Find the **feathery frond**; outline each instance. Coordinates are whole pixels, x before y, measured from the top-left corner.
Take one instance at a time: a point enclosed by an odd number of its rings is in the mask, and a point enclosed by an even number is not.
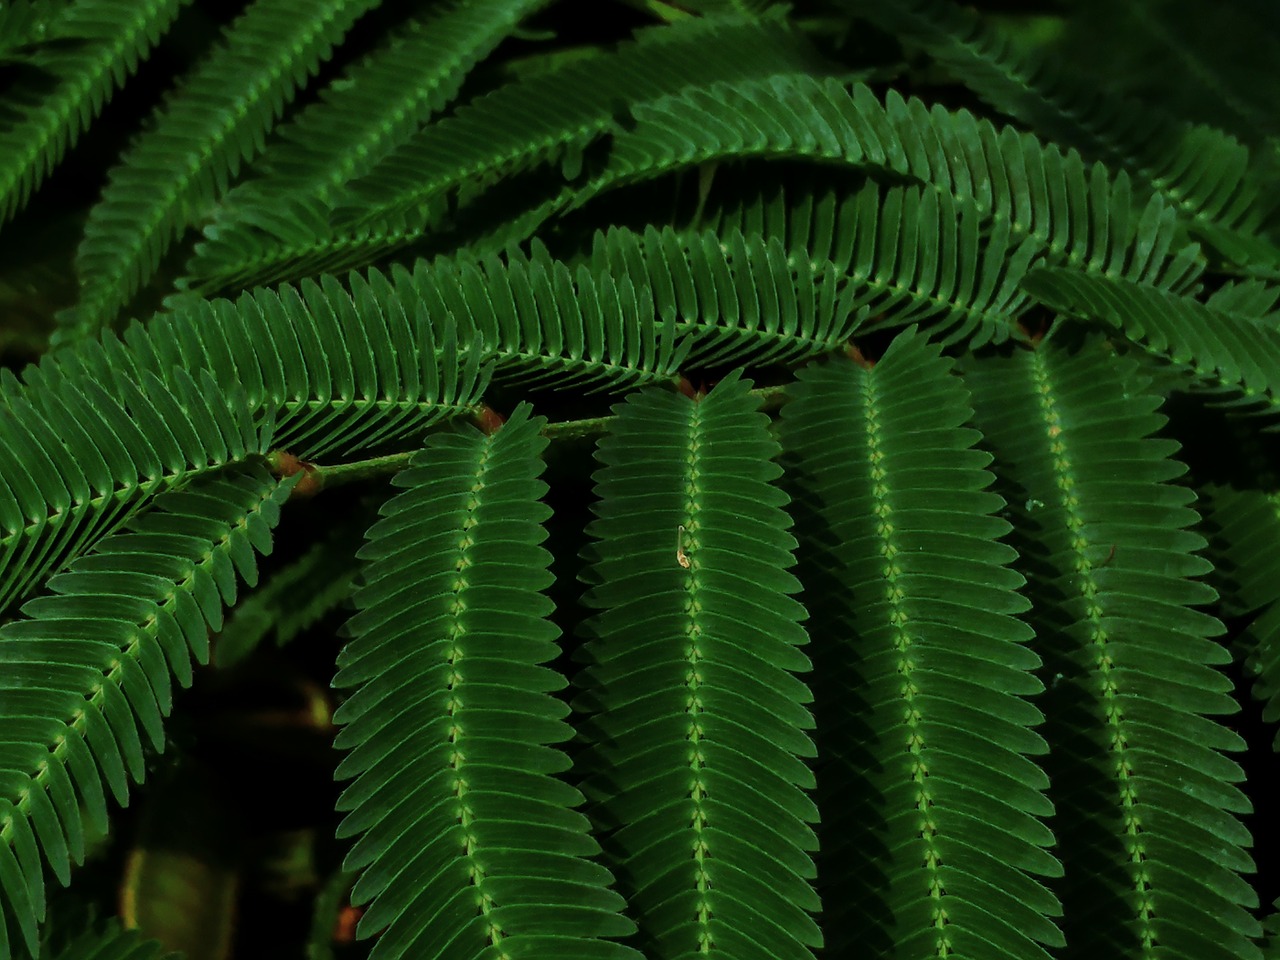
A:
[[[320,269],[332,271],[372,263],[379,257],[414,242],[445,217],[451,204],[465,206],[499,175],[511,176],[543,163],[557,166],[566,180],[577,180],[584,168],[584,152],[626,123],[626,105],[638,97],[653,97],[726,78],[761,77],[784,71],[822,70],[827,66],[795,29],[774,18],[762,21],[713,18],[690,20],[644,32],[614,52],[567,65],[551,73],[514,81],[461,107],[445,119],[429,125],[335,198],[334,226],[314,224],[310,216],[300,227],[315,234],[306,240],[264,238],[241,270],[201,280],[200,290],[284,279]],[[529,103],[545,104],[548,110],[529,111]]]
[[[556,776],[570,766],[556,745],[571,738],[566,706],[551,695],[567,682],[542,664],[557,657],[556,628],[545,619],[553,607],[542,591],[552,582],[542,523],[551,513],[542,503],[540,419],[523,406],[490,437],[471,429],[435,434],[394,483],[405,490],[387,503],[361,552],[367,583],[355,595],[359,611],[350,622],[352,638],[340,657],[335,686],[356,689],[334,716],[343,727],[335,746],[349,751],[337,770],[339,778],[355,778],[338,802],[347,813],[338,835],[360,835],[343,868],[361,873],[351,900],[372,904],[360,923],[360,933],[382,932],[370,955],[375,960],[404,957],[551,956],[625,959],[638,956],[612,940],[633,930],[607,870],[589,859],[599,850],[576,806],[582,796]]]
[[[502,378],[541,385],[569,383],[601,389],[617,389],[657,379],[672,379],[689,349],[678,340],[675,315],[660,313],[654,292],[635,281],[617,281],[606,271],[570,270],[567,265],[551,258],[546,248],[536,243],[529,258],[514,252],[505,264],[493,257],[479,263],[442,260],[409,273],[397,267],[391,279],[402,302],[425,314],[451,317],[461,337],[474,337],[496,361],[495,374]]]
[[[851,316],[857,317],[859,334],[923,322],[944,342],[997,343],[1018,335],[1014,326],[1032,301],[1018,286],[1021,278],[1042,252],[1039,244],[1028,238],[1014,248],[1007,233],[997,228],[984,236],[984,221],[973,205],[946,194],[914,187],[883,187],[872,181],[856,192],[827,190],[818,193],[782,187],[750,197],[730,210],[717,210],[707,225],[723,239],[739,235],[777,237],[790,255],[829,261],[843,286],[852,290]]]
[[[980,121],[966,111],[950,112],[890,92],[883,104],[869,88],[799,74],[691,90],[634,106],[635,127],[617,135],[602,171],[574,195],[570,207],[581,206],[603,190],[694,164],[736,157],[801,157],[844,163],[874,175],[913,178],[962,207],[973,206],[1000,243],[1016,248],[1033,237],[1049,260],[1086,271],[1133,277],[1161,286],[1185,288],[1199,271],[1194,249],[1178,243],[1173,231],[1173,213],[1159,201],[1135,207],[1126,177],[1111,180],[1100,165],[1088,169],[1077,154],[1042,145],[1035,137]]]
[[[350,293],[332,279],[243,296],[237,302],[207,301],[146,327],[131,326],[122,342],[112,336],[46,357],[25,372],[25,389],[6,371],[0,375],[0,449],[10,452],[0,463],[0,487],[13,495],[0,500],[0,597],[5,605],[121,523],[155,494],[256,454],[287,446],[304,459],[337,450],[349,454],[420,433],[437,420],[472,412],[490,374],[480,340],[459,344],[455,325],[443,321],[438,332],[420,309],[406,312],[380,274],[352,279]]]
[[[128,780],[140,783],[145,776],[143,735],[156,752],[165,747],[162,719],[172,707],[171,674],[184,686],[192,681],[192,662],[208,661],[208,630],[221,627],[223,606],[235,604],[237,576],[251,585],[256,582],[255,553],[268,554],[280,504],[294,483],[276,480],[261,465],[210,479],[164,497],[128,531],[112,535],[47,582],[50,593],[25,603],[22,618],[0,625],[0,956],[8,956],[15,931],[33,955],[38,951],[37,925],[45,916],[44,861],[63,885],[68,884],[70,863],[84,861],[84,819],[105,833],[107,812],[103,783],[122,806],[128,803]]]
[[[517,26],[522,17],[546,4],[547,0],[467,0],[451,4],[430,17],[410,20],[385,49],[377,50],[320,93],[322,97],[278,130],[278,139],[267,147],[251,178],[231,191],[220,204],[187,271],[196,278],[243,276],[265,241],[287,247],[304,246],[328,231],[328,200],[335,189],[354,177],[361,177],[456,96],[465,75]]]
[[[1269,264],[1269,275],[1280,274],[1280,249],[1258,233],[1271,212],[1264,203],[1265,194],[1249,168],[1249,149],[1215,128],[1180,123],[1151,106],[1066,76],[1052,64],[1019,50],[1006,36],[951,0],[872,0],[859,6],[859,13],[929,53],[993,107],[1022,122],[1047,139],[1077,149],[1087,158],[1104,162],[1110,169],[1130,173],[1143,195],[1160,194],[1195,235],[1220,247],[1222,253],[1254,268]]]
[[[229,29],[224,42],[167,101],[152,130],[145,132],[114,171],[99,203],[93,207],[77,259],[80,288],[79,303],[60,315],[56,341],[64,343],[93,333],[110,322],[157,269],[161,258],[172,242],[222,194],[243,165],[263,149],[266,134],[308,75],[313,74],[348,28],[378,0],[256,0]]]
[[[820,906],[812,888],[815,808],[805,793],[814,777],[801,758],[812,756],[808,690],[794,674],[808,670],[802,608],[791,596],[800,586],[788,571],[793,547],[773,459],[778,449],[746,381],[730,376],[697,401],[657,388],[634,394],[621,405],[598,449],[596,518],[588,532],[596,540],[587,605],[595,608],[576,708],[591,713],[585,730],[593,745],[582,765],[593,819],[607,834],[605,845],[638,924],[645,955],[655,960],[719,951],[738,956],[810,957],[823,938],[811,916]]]
[[[12,218],[87,127],[174,21],[185,0],[78,0],[53,10],[47,3],[42,14],[27,19],[28,32],[9,36],[32,44],[31,51],[21,62],[43,76],[28,92],[20,84],[4,93],[20,101],[17,109],[9,102],[3,108],[14,115],[0,122],[0,225]],[[7,10],[9,17],[0,24],[0,36],[13,29],[24,5]],[[43,89],[52,80],[52,89]]]
[[[1190,372],[1202,385],[1227,394],[1234,405],[1273,416],[1280,401],[1280,330],[1245,316],[1225,313],[1192,299],[1124,280],[1094,277],[1059,269],[1040,269],[1028,275],[1023,286],[1041,302],[1063,313],[1104,324],[1145,349]]]
[[[1172,483],[1186,468],[1172,457],[1177,444],[1151,436],[1163,423],[1157,397],[1140,393],[1118,359],[1095,337],[1072,349],[1054,339],[1008,357],[976,357],[965,365],[978,417],[1009,499],[1040,653],[1053,682],[1044,699],[1051,752],[1046,763],[1066,874],[1061,888],[1070,956],[1159,954],[1191,960],[1239,960],[1260,956],[1251,941],[1261,930],[1247,910],[1257,906],[1257,896],[1239,874],[1252,871],[1249,834],[1238,819],[1251,805],[1235,785],[1244,775],[1222,752],[1244,749],[1238,734],[1211,718],[1237,712],[1229,680],[1216,669],[1231,658],[1212,638],[1224,632],[1220,622],[1198,609],[1213,600],[1213,591],[1198,580],[1210,567],[1199,555],[1205,541],[1187,529],[1197,521],[1191,489]]]
[[[802,539],[804,598],[813,613],[819,741],[825,759],[818,769],[822,851],[819,876],[831,949],[844,956],[865,948],[884,954],[1046,957],[1041,945],[1062,946],[1062,936],[1052,919],[1062,910],[1041,878],[1061,875],[1060,863],[1046,851],[1054,837],[1042,821],[1053,809],[1043,795],[1047,782],[1029,757],[1047,751],[1035,728],[1042,716],[1025,698],[1044,689],[1032,673],[1040,661],[1025,645],[1032,631],[1013,617],[1028,607],[1017,592],[1023,578],[1008,567],[1015,552],[1001,541],[1010,525],[994,515],[1004,504],[989,488],[988,454],[973,448],[980,435],[965,425],[972,414],[965,388],[946,360],[913,329],[900,334],[875,366],[866,370],[844,359],[803,368],[783,414],[783,442]]]

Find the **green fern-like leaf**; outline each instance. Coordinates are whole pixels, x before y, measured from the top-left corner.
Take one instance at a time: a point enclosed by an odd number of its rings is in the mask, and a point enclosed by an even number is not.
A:
[[[47,362],[26,372],[28,387],[20,387],[10,373],[0,377],[4,408],[0,413],[0,449],[7,453],[0,467],[0,504],[0,601],[5,606],[23,596],[49,572],[78,555],[123,522],[161,489],[180,486],[254,453],[266,453],[270,440],[252,423],[252,412],[241,407],[237,389],[223,391],[205,373],[198,381],[184,370],[171,371],[172,386],[163,384],[151,373],[113,391],[115,374],[100,378],[63,376],[57,363]],[[148,436],[142,431],[163,422],[165,430]]]
[[[1258,923],[1245,911],[1257,906],[1257,896],[1239,874],[1252,871],[1249,833],[1237,819],[1250,805],[1234,784],[1244,777],[1238,766],[1219,752],[1244,749],[1239,735],[1210,718],[1239,710],[1229,695],[1232,683],[1215,669],[1231,658],[1211,637],[1223,633],[1221,624],[1196,608],[1213,600],[1213,591],[1195,579],[1207,572],[1202,538],[1186,529],[1197,521],[1190,490],[1170,482],[1186,469],[1172,457],[1176,444],[1150,436],[1163,422],[1156,397],[1144,394],[1104,345],[1092,338],[1075,350],[1051,341],[1012,356],[974,359],[966,371],[983,431],[1006,489],[1027,579],[1038,648],[1053,679],[1045,700],[1050,755],[1046,762],[1066,875],[1061,886],[1070,956],[1159,954],[1193,960],[1257,958]]]
[[[1141,284],[1116,279],[1093,277],[1065,270],[1048,268],[1033,271],[1024,282],[1024,287],[1041,302],[1061,312],[1106,325],[1153,354],[1187,371],[1203,386],[1226,394],[1233,405],[1274,415],[1280,399],[1280,330],[1250,317],[1226,313],[1187,297],[1182,297]]]
[[[474,337],[496,361],[495,376],[528,383],[593,385],[599,389],[617,389],[641,382],[672,378],[689,350],[677,337],[676,317],[669,311],[663,312],[654,291],[637,282],[581,267],[575,271],[551,257],[545,247],[536,243],[529,258],[514,252],[505,263],[493,257],[480,263],[443,261],[408,272],[397,268],[391,275],[401,302],[430,316],[451,316],[464,337]]]
[[[809,957],[823,939],[811,916],[819,907],[812,888],[815,808],[804,792],[814,781],[801,757],[812,756],[808,691],[793,674],[805,670],[803,609],[791,596],[799,585],[787,571],[794,545],[782,507],[786,497],[770,483],[781,473],[772,461],[777,449],[747,382],[730,376],[699,401],[656,388],[633,395],[621,406],[598,450],[594,561],[587,603],[600,611],[592,620],[578,707],[591,713],[587,731],[594,745],[583,765],[593,818],[609,835],[606,843],[650,958],[684,957],[703,952],[772,957]]]
[[[650,227],[641,236],[623,229],[597,235],[590,256],[590,268],[598,277],[627,276],[645,298],[652,298],[654,311],[664,324],[675,324],[681,336],[681,353],[690,365],[721,365],[748,361],[759,364],[797,360],[828,350],[845,340],[861,320],[851,309],[850,296],[829,264],[810,261],[803,252],[789,256],[779,243],[731,233],[721,239],[709,233],[683,238],[667,227],[660,231]]]
[[[767,244],[736,234],[722,244],[710,233],[683,243],[673,230],[648,229],[641,235],[623,229],[596,236],[590,256],[575,265],[553,258],[544,245],[534,241],[530,255],[513,252],[503,261],[493,256],[479,261],[441,259],[408,272],[398,268],[391,273],[397,301],[405,309],[451,317],[464,340],[475,336],[495,362],[495,378],[545,385],[579,384],[596,389],[616,389],[657,380],[673,380],[683,364],[763,363],[796,360],[827,351],[846,340],[861,318],[851,310],[852,295],[829,264],[809,261],[803,252],[789,256],[777,241]]]
[[[21,208],[86,127],[174,21],[185,0],[79,0],[55,11],[48,8],[40,18],[24,18],[31,32],[9,34],[16,40],[30,41],[34,48],[21,62],[55,83],[46,94],[42,84],[24,95],[20,85],[13,93],[22,100],[20,108],[4,105],[14,115],[0,126],[0,224],[9,219]],[[16,23],[0,22],[0,35],[16,27]],[[16,20],[20,7],[7,12]]]
[[[829,263],[853,293],[851,308],[860,337],[876,330],[926,323],[944,342],[965,341],[975,345],[1019,335],[1015,325],[1031,301],[1018,284],[1041,247],[1030,239],[1015,248],[999,229],[984,236],[983,221],[971,204],[958,203],[948,194],[912,188],[885,188],[873,182],[856,191],[791,189],[780,186],[733,197],[731,204],[708,211],[705,224],[725,243],[738,234],[778,239],[792,258],[798,255]]]
[[[1199,271],[1194,248],[1176,245],[1170,232],[1173,214],[1161,202],[1135,208],[1126,177],[1111,180],[1101,166],[1086,167],[1078,154],[1043,145],[1033,137],[977,120],[966,111],[950,112],[889,92],[883,103],[868,87],[796,74],[688,90],[634,106],[635,127],[617,135],[604,169],[577,192],[569,206],[581,206],[604,190],[698,163],[738,157],[801,157],[847,164],[873,174],[917,179],[961,209],[972,206],[996,234],[997,243],[1015,248],[1032,237],[1051,261],[1089,272],[1132,277],[1161,286],[1185,287]]]
[[[200,290],[283,279],[311,272],[361,266],[414,241],[439,223],[450,203],[467,204],[500,174],[510,176],[540,164],[557,163],[571,181],[581,174],[585,150],[618,129],[625,104],[636,98],[657,96],[724,78],[759,77],[786,71],[823,69],[826,65],[795,30],[776,20],[712,20],[690,20],[640,33],[637,40],[589,61],[571,63],[550,74],[518,80],[459,108],[450,117],[429,125],[348,187],[347,195],[335,198],[334,226],[315,227],[321,231],[303,243],[294,237],[265,240],[242,271],[201,280]],[[528,110],[528,103],[555,105],[551,112]]]
[[[587,61],[495,91],[448,120],[432,126],[350,188],[355,209],[337,212],[337,221],[367,222],[398,213],[407,213],[429,199],[479,174],[516,170],[545,158],[560,159],[570,180],[581,165],[581,150],[617,126],[617,101],[646,100],[714,77],[718,80],[734,75],[760,75],[762,63],[776,70],[821,68],[821,60],[803,45],[784,21],[765,24],[709,19],[653,30],[601,62]],[[531,101],[557,104],[555,113],[524,111],[517,106]],[[459,152],[458,144],[475,145]]]
[[[465,74],[515,28],[521,18],[545,4],[547,0],[467,0],[445,8],[432,17],[410,21],[387,48],[376,51],[321,93],[321,99],[280,130],[254,169],[255,177],[230,192],[222,201],[187,272],[195,277],[237,277],[252,273],[266,243],[301,248],[326,233],[330,193],[354,177],[361,177],[456,96]]]
[[[224,42],[167,102],[153,129],[146,132],[112,174],[101,201],[92,209],[77,260],[80,288],[79,304],[60,315],[56,342],[68,342],[106,326],[155,272],[167,247],[222,193],[244,164],[262,150],[266,134],[309,73],[313,74],[351,24],[377,0],[256,0],[229,30]]]
[[[539,502],[543,422],[522,406],[490,437],[471,430],[436,434],[394,483],[405,490],[386,504],[361,553],[368,584],[355,595],[359,611],[349,624],[353,638],[341,654],[335,686],[356,689],[334,716],[343,727],[336,745],[350,751],[337,770],[339,778],[356,778],[338,802],[347,813],[339,835],[360,835],[343,867],[361,873],[351,900],[372,903],[360,924],[361,934],[382,930],[372,958],[497,956],[627,958],[634,953],[610,940],[632,931],[607,870],[589,859],[597,850],[584,817],[573,810],[581,795],[555,776],[570,765],[556,745],[570,738],[565,706],[550,695],[566,682],[543,664],[557,656],[556,628],[547,621],[550,554],[540,546],[549,510]]]
[[[1071,81],[1052,66],[1022,52],[1006,36],[950,0],[874,0],[860,5],[858,12],[928,52],[991,105],[1053,140],[1133,176],[1144,194],[1159,193],[1196,234],[1221,247],[1224,254],[1256,269],[1269,262],[1272,272],[1280,271],[1280,249],[1258,234],[1266,215],[1261,187],[1249,169],[1249,151],[1235,139],[1209,127],[1184,125],[1144,104]]]
[[[383,276],[373,273],[368,281],[354,277],[346,291],[333,279],[244,296],[237,302],[205,301],[145,328],[133,326],[122,341],[112,336],[52,355],[25,371],[25,388],[7,370],[0,375],[0,449],[10,452],[0,463],[0,487],[13,495],[0,501],[0,600],[8,604],[53,569],[78,555],[157,494],[246,457],[286,446],[302,457],[353,452],[419,434],[438,419],[473,412],[490,374],[481,340],[459,345],[456,326],[445,322],[437,333],[421,309],[407,314]]]
[[[107,813],[103,782],[121,805],[128,803],[128,781],[141,782],[145,776],[143,735],[157,752],[165,748],[162,719],[172,707],[171,675],[187,686],[192,680],[192,661],[208,662],[208,630],[221,628],[223,606],[235,603],[237,575],[251,585],[256,582],[255,553],[268,554],[280,504],[294,483],[274,479],[261,466],[212,479],[164,497],[129,530],[107,538],[48,582],[49,593],[23,605],[23,618],[0,625],[0,957],[9,957],[14,930],[33,956],[37,951],[37,926],[46,912],[42,859],[65,886],[71,863],[84,861],[84,817],[105,833]]]
[[[1043,689],[1031,672],[1039,661],[1025,646],[1032,632],[1012,616],[1028,606],[1016,592],[1023,579],[1008,566],[1015,553],[999,540],[1010,527],[994,515],[1003,502],[990,491],[989,455],[972,448],[980,435],[964,426],[971,414],[966,389],[937,351],[912,329],[901,334],[871,370],[842,360],[803,369],[783,415],[783,432],[806,558],[801,570],[815,638],[820,746],[828,752],[818,772],[823,851],[819,874],[831,947],[843,956],[867,949],[884,955],[1045,957],[1041,944],[1061,947],[1062,935],[1051,919],[1062,911],[1040,878],[1060,875],[1060,864],[1046,850],[1054,838],[1041,819],[1050,813],[1045,779],[1027,755],[1043,754],[1047,745],[1033,729],[1043,718],[1025,698]]]

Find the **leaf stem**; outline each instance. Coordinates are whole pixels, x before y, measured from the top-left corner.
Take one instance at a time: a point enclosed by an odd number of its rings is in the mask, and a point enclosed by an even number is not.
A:
[[[393,475],[407,467],[416,449],[352,462],[327,465],[308,463],[308,469],[321,488],[326,490],[336,486]],[[546,424],[542,432],[549,440],[573,440],[597,435],[605,432],[614,418],[612,415]],[[753,389],[751,393],[761,398],[763,411],[777,409],[787,399],[784,386],[772,386]]]

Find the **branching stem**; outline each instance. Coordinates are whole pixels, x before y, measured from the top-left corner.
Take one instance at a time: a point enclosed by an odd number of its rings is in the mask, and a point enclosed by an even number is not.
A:
[[[308,469],[320,488],[327,489],[355,482],[392,475],[406,468],[416,450],[409,450],[353,462],[327,465],[319,464],[308,464]],[[599,435],[607,430],[614,416],[604,416],[578,420],[549,423],[542,432],[549,440],[570,440]],[[769,386],[750,391],[762,399],[762,409],[767,411],[777,409],[787,399],[784,386]]]

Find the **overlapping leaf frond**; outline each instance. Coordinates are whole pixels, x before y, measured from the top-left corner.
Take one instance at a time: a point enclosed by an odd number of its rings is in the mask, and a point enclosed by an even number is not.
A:
[[[821,70],[823,63],[786,21],[775,17],[766,23],[711,18],[688,21],[642,34],[610,55],[573,64],[553,73],[512,84],[479,99],[440,124],[432,125],[350,187],[351,208],[337,210],[336,221],[368,223],[389,215],[411,212],[426,200],[480,175],[507,174],[542,160],[559,161],[567,179],[575,179],[583,163],[582,151],[599,138],[618,129],[622,104],[648,100],[694,85],[791,70]],[[530,111],[524,106],[531,102],[555,105],[555,111]]]
[[[6,10],[9,19],[0,23],[0,35],[32,45],[19,62],[37,74],[27,89],[21,82],[6,90],[5,115],[0,115],[0,224],[9,219],[28,202],[34,191],[101,110],[104,104],[135,70],[172,23],[186,0],[82,0],[67,4],[40,4],[45,9],[35,16],[30,13],[38,6],[21,4]],[[26,6],[25,33],[15,31]]]
[[[989,488],[988,454],[973,448],[980,434],[965,426],[971,414],[966,388],[937,350],[914,329],[901,333],[871,370],[843,359],[804,368],[783,412],[783,445],[801,538],[803,596],[813,615],[820,764],[818,771],[824,931],[835,954],[1045,957],[1042,945],[1062,946],[1062,935],[1051,919],[1062,911],[1042,878],[1061,875],[1059,863],[1046,850],[1055,840],[1042,820],[1053,811],[1044,794],[1047,781],[1030,757],[1048,749],[1034,728],[1043,717],[1026,698],[1044,689],[1032,672],[1040,661],[1026,646],[1032,632],[1014,617],[1028,606],[1017,592],[1024,579],[1009,567],[1016,553],[1001,541],[1010,525],[994,515],[1004,504]]]
[[[1225,393],[1234,406],[1274,416],[1280,399],[1280,329],[1251,317],[1221,311],[1193,299],[1124,280],[1095,277],[1055,268],[1034,270],[1023,283],[1027,290],[1041,302],[1061,312],[1110,327],[1148,351],[1189,372],[1202,386]]]
[[[577,706],[590,714],[585,731],[593,745],[582,764],[593,819],[607,835],[605,846],[640,929],[641,947],[654,960],[720,952],[739,956],[808,957],[823,939],[811,916],[820,906],[812,888],[815,808],[805,791],[813,786],[813,775],[801,758],[813,756],[808,690],[795,674],[808,670],[802,608],[792,596],[800,586],[788,571],[794,546],[773,459],[778,449],[746,381],[730,376],[698,401],[656,388],[633,394],[621,406],[598,450],[596,519],[588,530],[595,539],[587,605],[600,611],[592,618]]]
[[[1237,656],[1245,661],[1246,674],[1253,682],[1253,696],[1265,702],[1261,719],[1271,724],[1280,721],[1280,555],[1274,547],[1280,539],[1280,480],[1272,461],[1275,451],[1263,445],[1267,437],[1257,435],[1249,422],[1231,419],[1214,431],[1219,440],[1212,445],[1212,454],[1219,469],[1225,460],[1232,478],[1196,478],[1197,505],[1209,545],[1206,555],[1214,564],[1212,583],[1219,592],[1219,605],[1225,615],[1250,619],[1233,643]],[[1274,748],[1280,751],[1280,733],[1273,739]]]
[[[37,925],[45,914],[44,862],[65,886],[71,865],[85,859],[85,819],[101,834],[108,828],[104,782],[119,803],[128,803],[128,781],[144,779],[144,739],[158,752],[166,745],[161,721],[172,706],[171,675],[185,686],[192,681],[192,662],[208,661],[208,630],[221,627],[224,606],[235,603],[238,577],[256,583],[256,555],[271,552],[271,532],[293,480],[277,481],[261,463],[215,476],[161,498],[125,532],[113,534],[48,581],[48,593],[24,604],[21,618],[0,625],[0,956],[9,957],[20,942],[34,955],[38,949]]]
[[[346,207],[335,212],[336,227],[309,217],[299,225],[310,238],[261,236],[243,270],[200,279],[199,290],[277,280],[320,270],[335,270],[367,264],[418,239],[444,221],[451,205],[467,206],[497,178],[516,174],[540,164],[557,164],[567,180],[580,177],[587,147],[616,131],[626,120],[626,105],[639,97],[653,97],[726,78],[759,77],[791,70],[822,70],[825,64],[784,20],[693,19],[643,33],[614,52],[511,83],[456,110],[450,117],[430,125],[349,186],[348,196],[335,199]],[[530,102],[545,105],[547,109],[529,110]]]
[[[675,313],[660,313],[657,295],[638,280],[580,266],[575,270],[551,257],[545,247],[535,243],[530,257],[514,251],[505,262],[493,257],[480,262],[441,260],[409,272],[397,267],[391,275],[400,301],[428,314],[450,316],[463,337],[473,337],[495,360],[495,373],[499,378],[541,385],[577,384],[612,390],[657,379],[672,379],[689,348],[678,340]]]
[[[890,92],[882,102],[868,87],[796,74],[690,90],[633,106],[634,127],[616,135],[602,171],[573,196],[571,206],[583,205],[602,191],[699,163],[743,157],[799,157],[846,164],[874,175],[915,179],[960,206],[972,206],[1002,242],[1015,248],[1032,237],[1050,260],[1081,270],[1134,277],[1164,287],[1185,288],[1199,272],[1195,249],[1177,240],[1172,211],[1159,201],[1135,206],[1127,177],[1110,178],[1101,166],[1088,167],[1074,151],[1065,152],[1009,128],[999,128],[964,111],[951,112]]]
[[[868,0],[857,7],[860,13],[908,42],[924,49],[991,105],[1053,141],[1079,150],[1086,157],[1131,174],[1143,195],[1159,193],[1195,234],[1220,247],[1225,255],[1256,270],[1269,261],[1272,275],[1280,271],[1280,249],[1258,233],[1270,214],[1261,185],[1250,170],[1249,150],[1227,134],[1209,127],[1184,125],[1150,106],[1065,76],[1056,66],[1022,50],[971,11],[948,0]],[[1138,18],[1155,23],[1158,18],[1138,13]]]
[[[179,954],[167,953],[157,941],[145,939],[138,930],[123,930],[113,921],[104,925],[99,929],[90,928],[68,942],[60,948],[46,948],[40,955],[41,960],[178,960]]]
[[[8,371],[0,380],[0,449],[5,453],[0,469],[0,566],[0,607],[26,595],[46,574],[81,553],[120,524],[157,492],[189,482],[252,453],[265,453],[270,439],[254,423],[253,412],[240,404],[241,394],[221,388],[200,368],[172,371],[170,385],[144,373],[117,389],[113,377],[62,377],[53,363],[28,370],[29,388],[20,387]]]
[[[355,595],[358,608],[334,683],[354,691],[334,716],[343,728],[335,745],[349,751],[337,770],[339,778],[355,778],[339,800],[342,836],[358,836],[344,869],[361,872],[351,901],[371,904],[360,924],[361,934],[380,933],[372,958],[513,956],[631,958],[639,956],[615,941],[633,931],[607,869],[590,859],[599,851],[577,806],[582,795],[558,777],[570,764],[558,745],[571,737],[567,706],[553,696],[567,681],[543,665],[558,656],[557,628],[547,620],[550,553],[541,547],[548,510],[542,503],[541,420],[523,406],[490,437],[471,429],[436,434],[394,482],[405,490],[387,503],[361,552],[367,584]]]
[[[1256,958],[1259,926],[1247,911],[1257,905],[1257,896],[1240,874],[1253,871],[1249,833],[1237,818],[1251,807],[1236,785],[1244,773],[1222,752],[1244,749],[1240,735],[1212,718],[1238,712],[1229,680],[1216,669],[1231,658],[1212,638],[1224,632],[1221,623],[1197,608],[1213,601],[1213,590],[1197,580],[1210,569],[1199,555],[1205,540],[1186,529],[1197,521],[1191,489],[1172,483],[1186,468],[1172,457],[1177,444],[1150,436],[1162,425],[1158,397],[1141,393],[1119,359],[1096,338],[1070,349],[1059,336],[1013,356],[974,358],[966,369],[981,427],[1006,491],[1033,611],[1029,614],[1051,684],[1044,701],[1051,752],[1046,761],[1066,875],[1060,887],[1065,909],[1064,926],[1072,956],[1158,954],[1195,960]]]
[[[221,202],[187,271],[195,278],[235,278],[254,272],[264,242],[290,247],[303,246],[328,233],[328,199],[335,188],[367,172],[455,97],[465,75],[516,27],[521,19],[548,0],[468,0],[450,5],[429,18],[411,20],[384,49],[377,50],[320,93],[321,97],[280,130],[254,169],[254,177],[231,191]]]
[[[0,597],[6,605],[53,569],[76,556],[156,494],[248,456],[287,446],[304,458],[335,452],[349,454],[421,433],[437,420],[473,412],[491,371],[480,339],[461,344],[447,316],[435,327],[422,310],[400,304],[385,278],[375,273],[367,281],[355,276],[346,291],[334,278],[242,296],[237,302],[205,301],[145,328],[134,325],[121,340],[113,336],[47,357],[25,372],[26,388],[7,372],[0,376],[0,451],[0,480],[13,496],[0,499]]]
[[[831,350],[845,341],[861,318],[851,307],[852,293],[828,262],[810,262],[803,251],[788,254],[779,242],[740,235],[680,237],[674,230],[647,228],[642,235],[622,228],[597,235],[589,256],[576,264],[555,259],[541,243],[534,242],[529,255],[513,252],[506,258],[439,260],[408,271],[396,267],[390,276],[400,303],[427,314],[450,316],[463,339],[474,337],[494,359],[496,378],[544,386],[570,384],[613,390],[657,380],[674,380],[681,365],[789,362]]]
[[[781,186],[766,193],[737,198],[730,209],[716,209],[707,220],[707,226],[720,236],[737,234],[778,238],[790,255],[828,261],[852,294],[851,315],[857,318],[859,334],[921,322],[945,342],[964,341],[977,345],[1018,335],[1014,326],[1031,301],[1018,282],[1042,250],[1032,239],[1015,246],[1006,232],[999,228],[984,234],[984,221],[972,204],[956,200],[949,194],[913,187],[884,187],[872,181],[856,191],[787,189]]]
[[[664,325],[675,324],[680,334],[680,354],[698,366],[791,362],[833,349],[844,343],[862,319],[853,309],[851,293],[830,263],[810,261],[804,251],[788,253],[779,241],[728,231],[722,237],[710,232],[682,236],[667,227],[659,231],[649,226],[642,235],[623,229],[597,235],[590,254],[590,269],[599,277],[626,276],[653,306],[653,312]]]
[[[313,74],[353,22],[378,0],[256,0],[230,28],[224,42],[169,98],[151,130],[145,132],[114,171],[99,203],[92,208],[77,258],[80,292],[78,304],[59,315],[58,341],[72,341],[109,324],[147,280],[153,276],[167,247],[223,192],[242,166],[263,149],[265,136],[308,75]]]

